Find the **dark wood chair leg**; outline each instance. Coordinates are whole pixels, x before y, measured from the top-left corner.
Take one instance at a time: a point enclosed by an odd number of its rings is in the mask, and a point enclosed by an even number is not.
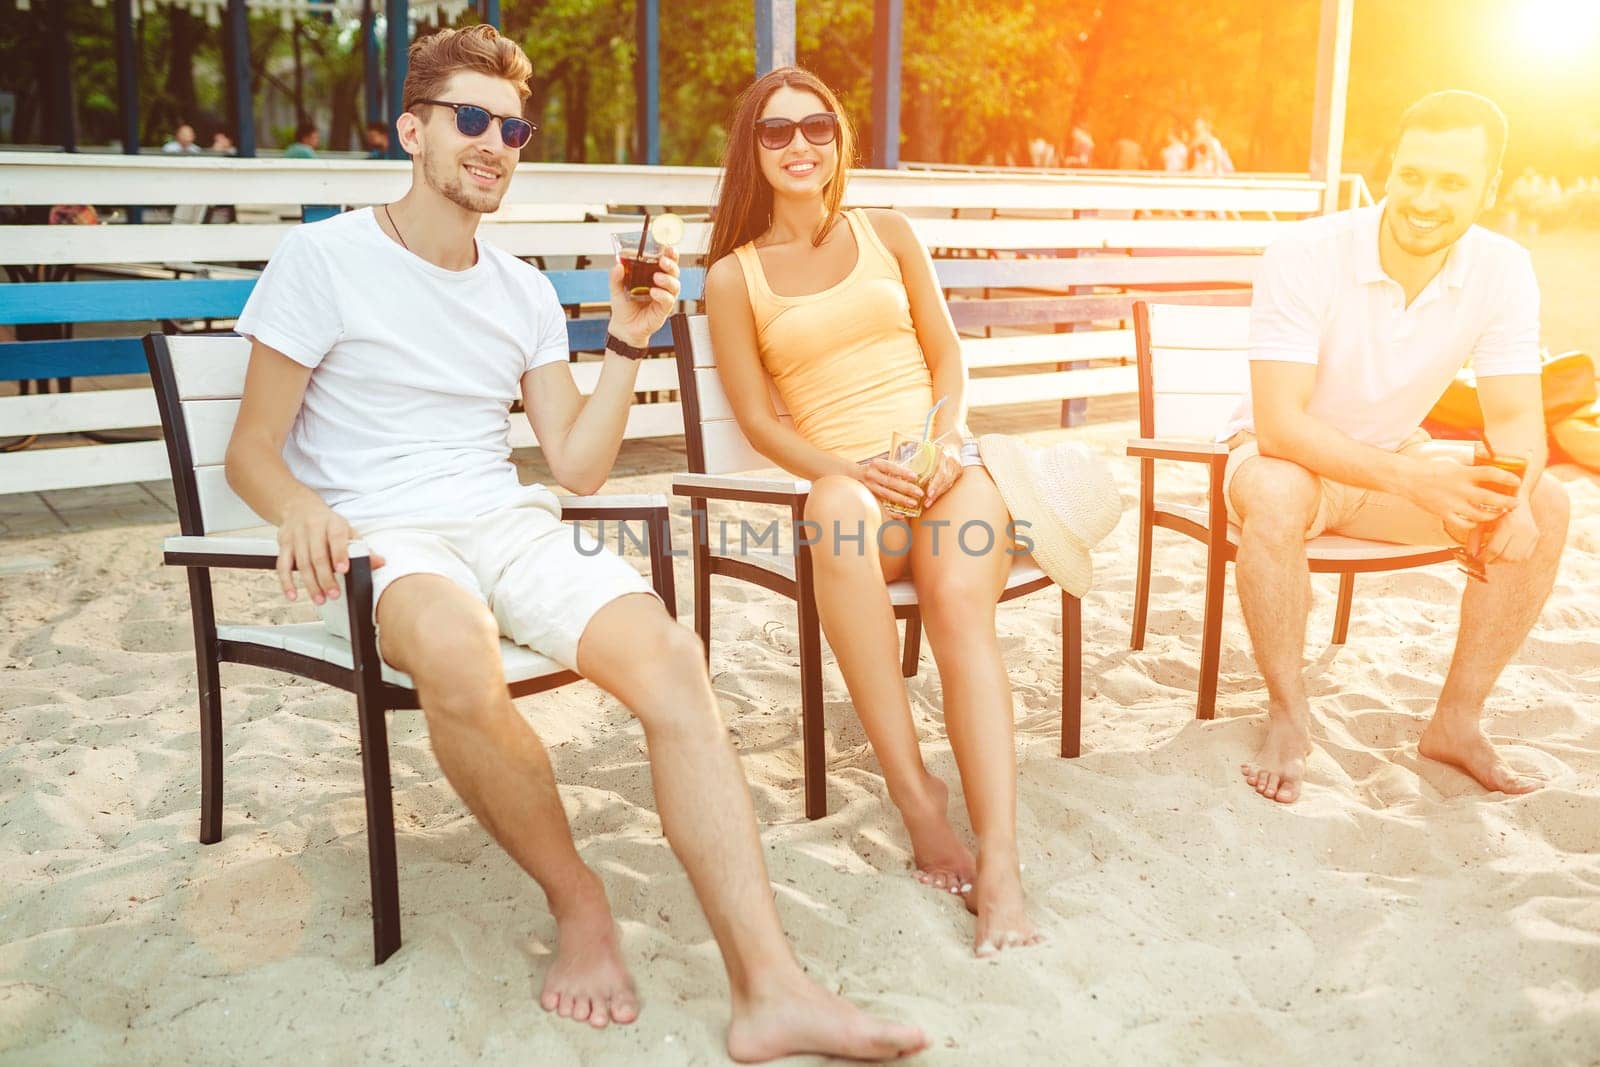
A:
[[[374,964],[382,964],[400,947],[401,937],[398,895],[397,855],[393,817],[392,794],[385,712],[375,684],[363,684],[357,695],[363,765],[374,943]]]
[[[902,673],[905,678],[915,678],[918,672],[921,634],[920,613],[914,610],[906,617],[905,628],[905,639],[902,663]]]
[[[1062,608],[1062,658],[1063,664],[1062,697],[1061,753],[1062,758],[1076,758],[1081,752],[1082,694],[1082,645],[1081,600],[1063,590],[1061,594]]]
[[[1340,579],[1332,644],[1342,645],[1346,642],[1352,605],[1355,576],[1353,572],[1340,573]]]
[[[381,666],[372,619],[372,597],[370,567],[365,557],[353,561],[346,582],[364,785],[374,943],[374,964],[383,964],[401,945],[396,846],[386,718],[387,711],[382,696]]]
[[[691,530],[694,591],[693,606],[695,631],[701,639],[708,669],[710,664],[711,634],[711,575],[710,558],[705,519],[707,502],[703,499],[691,498]]]
[[[223,756],[220,677],[215,634],[214,615],[208,568],[188,568],[188,575],[196,650],[198,703],[200,715],[201,777],[201,811],[199,839],[202,844],[216,843],[222,836]]]
[[[1206,590],[1197,710],[1197,718],[1207,721],[1214,718],[1220,666],[1220,647],[1223,616],[1223,603],[1226,584],[1226,559],[1221,546],[1213,543],[1208,546],[1206,578]]]
[[[799,651],[802,695],[802,739],[803,783],[806,818],[813,820],[827,815],[825,724],[821,670],[821,630],[808,573],[807,580],[800,584],[797,606],[799,621]]]
[[[1130,646],[1134,650],[1143,650],[1145,642],[1151,579],[1153,520],[1153,460],[1141,460],[1141,491],[1135,596]]]

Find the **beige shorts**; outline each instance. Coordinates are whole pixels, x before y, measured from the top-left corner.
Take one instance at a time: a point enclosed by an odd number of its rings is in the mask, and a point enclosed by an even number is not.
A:
[[[504,636],[576,671],[578,642],[593,616],[610,601],[632,593],[655,593],[647,579],[588,531],[559,520],[550,508],[538,504],[504,509],[470,519],[416,521],[361,530],[360,536],[386,563],[372,572],[374,616],[384,591],[396,580],[414,574],[436,574],[449,579],[487,604]],[[343,598],[318,606],[325,625],[335,634],[348,640],[348,612]],[[607,536],[615,537],[616,526],[606,526]]]
[[[1317,511],[1306,533],[1308,539],[1327,533],[1376,541],[1419,546],[1454,546],[1457,542],[1445,530],[1442,520],[1401,496],[1375,490],[1368,490],[1320,477],[1321,493]],[[1410,456],[1453,460],[1467,464],[1472,463],[1472,441],[1435,441],[1423,430],[1417,429],[1394,451]],[[1223,489],[1229,519],[1236,525],[1242,523],[1230,490],[1235,474],[1246,462],[1259,456],[1258,442],[1253,435],[1241,432],[1234,440],[1224,476]]]

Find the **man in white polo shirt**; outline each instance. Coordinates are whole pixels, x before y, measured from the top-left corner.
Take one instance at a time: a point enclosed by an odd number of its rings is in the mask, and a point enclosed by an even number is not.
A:
[[[1451,90],[1426,96],[1404,113],[1383,203],[1305,221],[1268,249],[1254,288],[1251,331],[1251,390],[1221,436],[1233,446],[1224,483],[1230,519],[1243,526],[1237,556],[1237,583],[1244,616],[1269,695],[1267,737],[1255,759],[1241,766],[1247,782],[1263,796],[1287,804],[1299,796],[1311,745],[1310,711],[1301,671],[1310,592],[1305,540],[1325,532],[1416,545],[1462,543],[1480,523],[1488,582],[1467,582],[1453,658],[1433,715],[1418,744],[1420,755],[1457,766],[1490,790],[1522,794],[1541,783],[1506,764],[1479,725],[1484,703],[1500,673],[1532,627],[1552,587],[1567,528],[1568,502],[1560,484],[1539,478],[1547,460],[1539,374],[1539,295],[1529,256],[1518,244],[1473,225],[1495,198],[1506,135],[1505,118],[1491,100]],[[1470,362],[1477,376],[1488,445],[1498,453],[1528,457],[1525,476],[1471,465],[1471,446],[1429,440],[1420,423],[1456,373]]]

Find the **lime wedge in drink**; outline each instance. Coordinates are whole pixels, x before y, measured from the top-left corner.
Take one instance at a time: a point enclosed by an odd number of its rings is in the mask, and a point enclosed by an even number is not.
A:
[[[911,470],[918,483],[924,482],[932,475],[938,464],[939,456],[939,451],[931,441],[921,441],[915,450],[905,461],[905,466]]]
[[[650,235],[660,246],[675,246],[683,239],[685,232],[685,225],[681,217],[669,212],[657,216],[650,222]]]

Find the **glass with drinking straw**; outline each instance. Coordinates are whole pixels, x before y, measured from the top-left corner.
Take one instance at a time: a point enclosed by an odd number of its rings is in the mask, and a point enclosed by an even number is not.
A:
[[[920,494],[925,493],[927,484],[939,466],[940,452],[938,439],[930,439],[935,414],[949,397],[940,397],[927,414],[923,434],[917,437],[898,431],[892,433],[888,457],[892,461],[909,468],[920,492],[916,506],[908,506],[886,500],[882,506],[888,512],[906,518],[918,518],[924,509]]]
[[[1486,563],[1482,558],[1483,549],[1498,522],[1498,518],[1475,526],[1469,531],[1464,545],[1455,549],[1454,553],[1460,569],[1469,579],[1480,582],[1488,582]],[[1495,452],[1487,443],[1479,441],[1474,445],[1473,466],[1491,466],[1516,476],[1519,484],[1508,488],[1495,483],[1486,487],[1513,499],[1520,490],[1521,482],[1526,473],[1529,461],[1527,456]]]

